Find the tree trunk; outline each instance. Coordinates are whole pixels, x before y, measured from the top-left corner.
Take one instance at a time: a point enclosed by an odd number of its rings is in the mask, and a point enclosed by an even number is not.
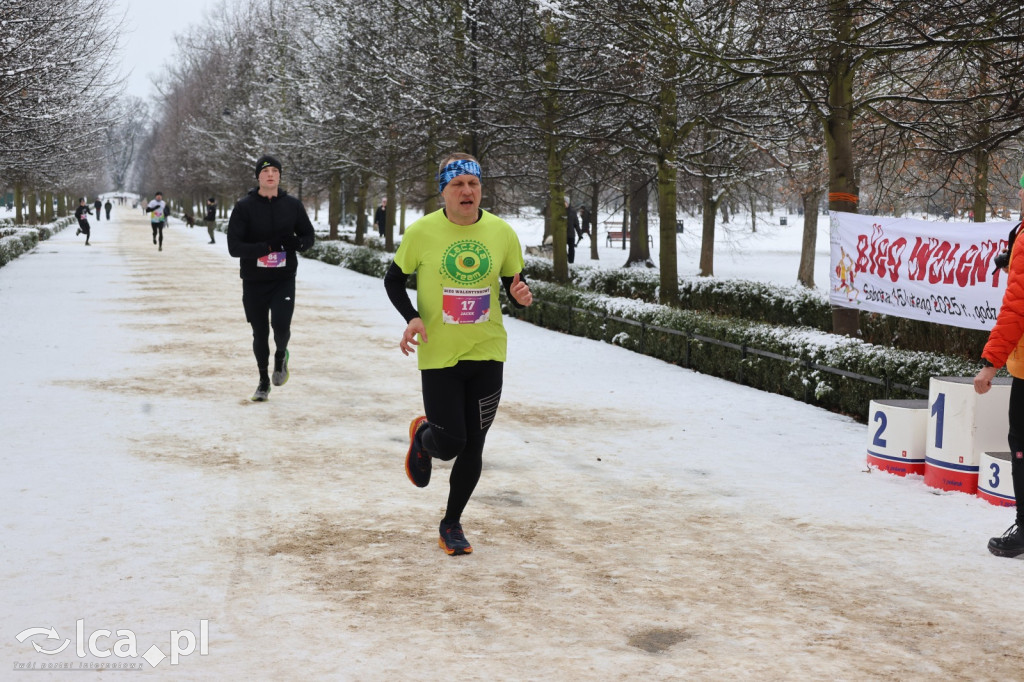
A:
[[[990,155],[988,149],[980,147],[974,151],[975,167],[975,174],[973,188],[973,199],[972,208],[975,222],[985,222],[988,206],[988,185],[990,165]],[[978,131],[978,138],[983,140],[988,138],[992,129],[988,122],[989,118],[987,99],[982,98],[977,106],[979,118],[982,122]],[[988,63],[983,60],[979,66],[979,91],[983,92],[988,89]]]
[[[328,217],[329,227],[329,238],[332,240],[338,240],[338,229],[341,213],[341,179],[339,171],[333,171],[330,177],[329,184]]]
[[[988,197],[989,153],[983,149],[977,149],[975,153],[975,171],[972,208],[975,222],[985,222],[988,208]]]
[[[756,197],[751,193],[749,198],[750,204],[751,223],[752,229],[752,233],[757,233],[756,201]]]
[[[397,192],[396,167],[394,163],[390,163],[388,167],[386,182],[386,191],[387,205],[385,211],[385,249],[389,252],[395,251],[394,229],[396,212]]]
[[[438,152],[432,137],[427,143],[427,153],[424,167],[425,173],[424,196],[426,197],[423,204],[424,215],[437,211],[439,207],[439,198],[437,172],[437,165],[443,159],[436,159]]]
[[[349,223],[348,219],[350,203],[349,189],[351,184],[351,175],[345,175],[341,181],[341,196],[339,201],[340,207],[340,225],[347,226]]]
[[[23,202],[24,200],[22,184],[20,180],[16,180],[14,184],[15,223],[18,225],[24,225],[24,219]]]
[[[569,282],[567,250],[567,225],[563,171],[563,154],[556,128],[561,114],[561,105],[557,88],[559,69],[556,50],[561,40],[559,30],[553,18],[548,13],[543,24],[543,38],[546,45],[546,52],[543,75],[544,89],[542,96],[543,118],[541,125],[544,132],[547,155],[548,203],[548,215],[553,238],[553,276],[555,281],[561,283]]]
[[[848,0],[831,0],[828,18],[832,25],[833,45],[829,50],[829,73],[828,96],[829,108],[824,121],[825,142],[829,169],[829,210],[856,213],[859,191],[855,179],[852,138],[853,120],[853,91],[854,65],[846,47],[852,38],[853,13]],[[859,336],[859,319],[857,309],[833,306],[833,333],[851,336]]]
[[[647,241],[648,229],[648,208],[649,204],[648,189],[648,183],[646,179],[638,175],[633,180],[630,197],[630,244],[629,255],[623,267],[629,267],[636,264],[641,264],[651,267],[655,266],[650,256],[650,248]]]
[[[798,271],[798,282],[807,288],[814,288],[814,276],[815,248],[817,236],[817,227],[819,211],[817,209],[822,192],[816,189],[801,195],[804,209],[804,225],[800,261]]]
[[[28,224],[33,225],[39,225],[39,216],[37,208],[38,200],[38,196],[37,191],[34,189],[30,191],[28,198]]]
[[[622,231],[623,235],[629,234],[631,230],[631,200],[629,188],[628,187],[623,190],[622,219]],[[626,249],[626,240],[623,236],[621,248],[624,250]]]
[[[479,160],[480,156],[478,134],[479,128],[479,104],[475,93],[479,93],[477,59],[475,51],[468,56],[466,46],[475,43],[477,31],[476,12],[461,2],[451,2],[453,15],[451,44],[454,52],[452,63],[453,68],[470,75],[470,85],[468,89],[471,94],[459,109],[457,129],[461,131],[458,135],[457,145],[460,151],[467,152]]]
[[[675,306],[678,302],[678,279],[676,221],[677,186],[676,147],[678,122],[675,80],[675,58],[669,55],[665,60],[662,72],[663,79],[659,97],[659,146],[657,166],[658,181],[659,247],[660,284],[659,303]],[[675,29],[670,14],[666,13],[668,24],[664,27]],[[642,242],[646,248],[646,239]]]
[[[853,83],[855,68],[845,47],[852,36],[852,11],[847,0],[833,0],[829,7],[829,18],[832,24],[834,39],[829,55],[828,112],[824,121],[824,129],[829,171],[829,208],[836,211],[857,212],[857,196],[859,192],[855,180],[852,139],[853,121]]]
[[[598,211],[600,184],[596,180],[591,183],[591,195],[590,199],[591,203],[590,248],[590,252],[591,260],[599,260],[598,247]]]
[[[406,211],[407,205],[404,197],[400,206],[399,235],[404,235],[406,223]]]
[[[365,244],[365,237],[367,226],[366,203],[369,190],[369,175],[364,172],[359,177],[355,203],[356,223],[355,244],[360,245]]]
[[[714,276],[714,256],[715,220],[718,209],[722,201],[722,196],[715,196],[715,190],[711,177],[704,175],[702,179],[702,205],[703,209],[702,224],[702,239],[699,266],[699,276]]]

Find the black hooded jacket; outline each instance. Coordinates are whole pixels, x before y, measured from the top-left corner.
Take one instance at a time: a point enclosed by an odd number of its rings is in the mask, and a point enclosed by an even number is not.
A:
[[[258,259],[278,250],[282,238],[293,236],[298,238],[298,251],[303,251],[312,246],[315,240],[314,229],[301,202],[279,188],[277,197],[269,198],[260,196],[256,187],[235,204],[230,216],[227,232],[227,240],[229,255],[240,258],[240,277],[244,280],[268,281],[294,276],[297,268],[296,250],[286,250],[285,267],[259,267]]]

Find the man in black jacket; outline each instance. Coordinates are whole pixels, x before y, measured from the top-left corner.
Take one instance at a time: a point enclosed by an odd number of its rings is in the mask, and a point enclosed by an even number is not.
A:
[[[381,238],[386,238],[386,213],[387,199],[385,196],[381,201],[375,212],[374,225],[376,227]]]
[[[216,216],[216,211],[217,207],[215,197],[211,196],[207,201],[204,222],[207,228],[210,239],[209,244],[215,244]]]
[[[307,250],[315,241],[314,229],[301,202],[280,189],[281,164],[276,158],[266,155],[258,159],[255,170],[258,185],[235,204],[229,219],[227,242],[230,255],[240,259],[240,276],[243,281],[243,304],[247,320],[253,329],[253,350],[260,375],[258,387],[251,399],[255,401],[267,401],[272,384],[282,386],[289,378],[287,345],[290,338],[290,324],[294,308],[297,252]],[[269,335],[272,328],[276,347],[273,377],[269,373]]]
[[[579,223],[576,212],[571,206],[569,197],[565,195],[564,199],[566,210],[566,228],[567,260],[569,264],[574,263],[575,251],[575,246],[580,236],[580,230]]]

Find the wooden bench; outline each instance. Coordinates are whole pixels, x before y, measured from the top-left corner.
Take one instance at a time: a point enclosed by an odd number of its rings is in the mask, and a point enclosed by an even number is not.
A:
[[[622,230],[622,222],[606,221],[605,223],[606,231],[606,246],[612,246],[613,242],[617,241],[622,242],[623,249],[625,247],[625,242],[631,238],[630,232]],[[653,247],[653,237],[648,233],[647,238],[649,246]]]

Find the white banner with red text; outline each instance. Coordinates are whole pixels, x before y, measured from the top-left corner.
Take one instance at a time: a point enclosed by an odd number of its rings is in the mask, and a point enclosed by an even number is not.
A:
[[[994,271],[993,259],[1006,248],[1009,232],[1017,223],[1007,221],[980,223],[942,222],[864,215],[832,211],[830,215],[831,252],[830,301],[832,305],[965,328],[991,330],[1001,302],[1006,281],[1006,271]]]

